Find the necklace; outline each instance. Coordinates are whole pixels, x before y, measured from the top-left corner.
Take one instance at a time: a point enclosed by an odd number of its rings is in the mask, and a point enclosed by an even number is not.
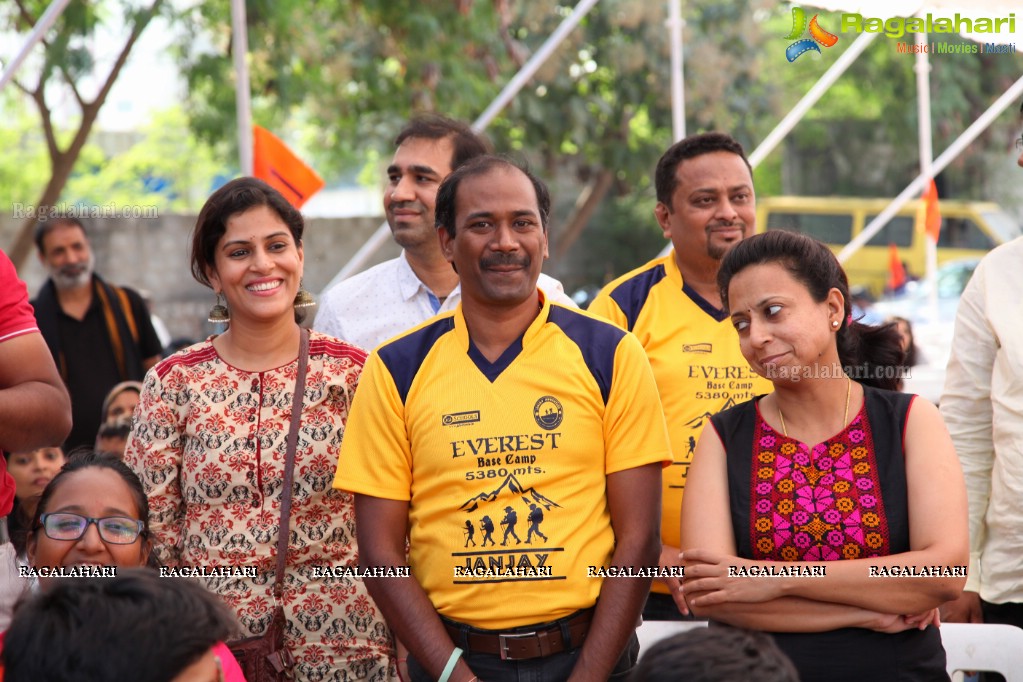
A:
[[[847,391],[844,414],[842,427],[844,428],[848,423],[848,416],[851,393],[851,378],[847,376]],[[778,411],[784,437],[788,437],[786,426],[783,414],[779,404]]]

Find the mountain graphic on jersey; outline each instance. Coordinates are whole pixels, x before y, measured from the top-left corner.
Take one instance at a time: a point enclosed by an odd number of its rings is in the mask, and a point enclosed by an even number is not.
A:
[[[708,411],[688,421],[683,425],[693,429],[699,429],[717,412],[723,411],[736,405],[734,399],[730,398],[715,412],[710,412]]]
[[[531,487],[525,488],[514,475],[509,474],[500,485],[493,491],[478,494],[460,506],[459,510],[468,513],[473,512],[480,508],[481,504],[497,501],[505,490],[515,495],[520,495],[524,504],[538,504],[548,511],[553,507],[561,508],[559,505]]]

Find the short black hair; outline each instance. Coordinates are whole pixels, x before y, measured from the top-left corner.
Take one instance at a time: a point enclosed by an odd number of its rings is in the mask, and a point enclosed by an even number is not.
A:
[[[551,202],[550,194],[546,185],[526,167],[503,157],[488,155],[474,159],[452,172],[442,183],[437,194],[435,209],[435,224],[437,228],[444,228],[452,238],[457,233],[455,224],[457,189],[462,180],[475,176],[484,175],[497,168],[515,169],[523,173],[530,180],[535,192],[543,230],[547,231]]]
[[[138,682],[168,682],[198,660],[219,642],[229,639],[238,630],[234,616],[220,600],[195,581],[162,578],[153,570],[120,568],[115,578],[70,578],[57,581],[19,604],[5,637],[2,655],[5,682],[75,682],[85,680],[132,680]]]
[[[649,648],[633,670],[628,682],[674,682],[681,679],[690,682],[734,682],[740,680],[756,680],[760,682],[799,682],[798,673],[792,663],[769,636],[764,633],[720,626],[698,628],[658,641]]]
[[[264,205],[278,215],[288,228],[297,246],[302,244],[304,221],[302,214],[278,191],[264,181],[251,177],[242,177],[229,182],[217,190],[207,199],[200,212],[192,234],[191,269],[193,276],[199,283],[212,288],[207,275],[207,269],[213,269],[215,247],[226,231],[226,223],[233,216]]]
[[[453,147],[452,157],[449,165],[453,171],[473,159],[493,152],[490,142],[484,135],[475,131],[466,123],[440,115],[430,114],[418,116],[410,120],[394,139],[395,148],[408,139],[428,139],[433,140],[450,139]]]
[[[655,187],[657,200],[672,210],[672,196],[678,184],[676,174],[677,168],[683,161],[714,152],[726,152],[738,155],[744,162],[752,175],[752,169],[741,144],[729,135],[717,131],[689,136],[674,144],[662,155],[657,164],[655,172]]]
[[[70,215],[56,215],[44,221],[37,223],[33,235],[35,245],[39,254],[44,254],[43,244],[46,236],[51,232],[59,227],[78,227],[88,240],[88,232],[81,220],[74,216]]]

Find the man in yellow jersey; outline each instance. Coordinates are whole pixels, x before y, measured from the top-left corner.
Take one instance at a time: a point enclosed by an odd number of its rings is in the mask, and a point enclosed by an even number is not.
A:
[[[738,338],[722,306],[716,280],[721,260],[731,246],[755,232],[755,197],[751,169],[740,144],[726,134],[708,133],[688,137],[669,148],[658,162],[655,175],[657,203],[654,212],[666,238],[671,239],[673,250],[607,284],[588,309],[636,335],[645,349],[655,375],[669,429],[674,461],[663,473],[661,541],[661,565],[678,567],[680,510],[687,471],[700,433],[711,415],[771,389],[771,383],[755,375],[741,355]],[[678,619],[687,613],[678,578],[666,577],[656,580],[642,616],[648,620]]]
[[[404,566],[406,529],[410,540],[410,578],[365,577],[366,583],[396,635],[409,648],[408,668],[411,679],[456,682],[546,679],[603,680],[627,674],[639,649],[634,630],[658,560],[659,471],[670,461],[668,439],[653,374],[636,337],[594,316],[551,303],[536,284],[547,250],[548,189],[537,178],[506,160],[488,155],[458,168],[445,180],[437,195],[436,216],[441,250],[459,273],[463,299],[455,310],[425,322],[379,347],[366,364],[346,430],[334,486],[354,493],[360,562],[365,567]],[[469,526],[483,537],[479,547],[465,546]]]

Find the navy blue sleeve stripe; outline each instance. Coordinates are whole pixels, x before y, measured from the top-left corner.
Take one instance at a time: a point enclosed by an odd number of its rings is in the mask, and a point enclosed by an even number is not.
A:
[[[633,331],[641,311],[647,300],[651,289],[667,275],[663,264],[659,264],[623,282],[610,293],[610,297],[615,301],[627,318],[627,327],[629,331]]]
[[[617,348],[626,332],[609,323],[603,322],[559,306],[551,306],[549,321],[555,324],[579,347],[585,363],[599,387],[605,406],[608,401],[614,374],[614,364]]]
[[[378,355],[390,373],[404,405],[415,377],[430,351],[441,337],[454,329],[454,316],[446,316],[416,331],[391,342],[378,349]]]

